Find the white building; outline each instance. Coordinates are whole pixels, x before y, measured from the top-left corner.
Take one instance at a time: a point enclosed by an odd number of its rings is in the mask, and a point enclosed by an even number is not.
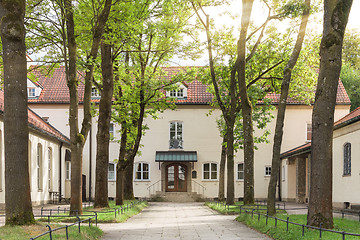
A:
[[[211,94],[207,93],[206,86],[195,80],[191,82],[183,84],[180,91],[166,94],[178,97],[176,110],[167,110],[160,114],[158,119],[147,118],[145,121],[149,128],[141,143],[145,146],[141,149],[142,155],[135,158],[134,175],[134,192],[136,197],[148,197],[152,193],[157,191],[168,192],[196,192],[208,198],[216,198],[218,193],[219,166],[221,150],[221,138],[215,121],[221,113],[218,108],[210,116],[206,116],[212,108],[209,104],[212,98]],[[40,76],[35,91],[35,97],[29,98],[29,106],[42,117],[46,117],[50,123],[69,137],[68,115],[69,103],[69,94],[66,82],[64,68],[60,67],[49,77]],[[286,151],[307,142],[311,124],[312,106],[289,99],[286,113],[282,151]],[[271,171],[272,144],[259,144],[255,154],[255,198],[262,199],[267,198],[267,189]],[[94,197],[96,142],[97,124],[95,116],[92,121],[92,128],[84,149],[83,170],[86,187],[86,198]],[[235,158],[235,198],[243,198],[243,152],[239,151]],[[109,183],[109,197],[115,197],[115,166],[112,160],[118,158],[119,144],[113,140],[110,144]],[[340,81],[338,90],[335,121],[349,113],[350,101],[343,86]],[[294,191],[282,183],[281,194],[286,198],[291,199],[289,192]],[[268,138],[272,142],[275,125],[275,118],[267,127],[272,133]],[[165,68],[169,73],[169,78],[181,69],[176,67]],[[275,94],[270,94],[266,97],[271,98],[276,108],[279,96]],[[112,127],[115,139],[119,139],[118,127],[116,125]],[[66,183],[65,196],[70,197],[70,186],[68,180]],[[100,97],[94,89],[93,101],[98,102]],[[80,100],[82,102],[83,86],[79,85],[79,92]],[[276,118],[276,110],[272,112]],[[29,88],[35,87],[29,83]],[[286,174],[290,174],[290,170],[287,170]],[[82,112],[79,117],[82,121]]]

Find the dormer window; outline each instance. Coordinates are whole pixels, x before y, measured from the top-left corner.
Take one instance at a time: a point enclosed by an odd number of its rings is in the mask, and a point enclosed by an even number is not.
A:
[[[99,92],[97,88],[93,87],[91,93],[91,97],[97,98],[95,97],[100,97],[100,96]]]
[[[184,90],[182,89],[178,89],[180,90],[174,90],[170,91],[170,97],[183,98],[184,96],[184,92],[183,94]]]
[[[187,97],[187,88],[184,84],[178,83],[178,88],[173,90],[167,91],[166,94],[167,97],[171,97],[179,99],[186,99]]]
[[[29,86],[28,91],[28,97],[36,97],[36,89],[31,87],[31,89]]]

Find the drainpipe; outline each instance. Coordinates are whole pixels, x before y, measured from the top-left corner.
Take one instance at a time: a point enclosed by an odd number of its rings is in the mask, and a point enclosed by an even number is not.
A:
[[[91,126],[89,136],[89,202],[91,201],[92,185],[92,130],[91,132],[92,128],[92,123]]]
[[[59,191],[58,189],[59,193],[59,202],[61,202],[62,190],[62,169],[61,165],[62,159],[62,150],[63,142],[60,142],[59,151]]]

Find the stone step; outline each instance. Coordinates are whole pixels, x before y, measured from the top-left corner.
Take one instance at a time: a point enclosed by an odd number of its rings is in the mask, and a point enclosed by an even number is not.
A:
[[[158,191],[157,193],[150,198],[155,201],[174,202],[189,202],[202,201],[202,196],[194,192],[162,192]]]

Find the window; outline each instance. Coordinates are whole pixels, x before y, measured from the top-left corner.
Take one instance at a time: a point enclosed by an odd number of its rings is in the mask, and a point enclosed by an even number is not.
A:
[[[217,180],[217,164],[215,163],[205,163],[203,166],[203,179],[206,180]]]
[[[285,171],[285,166],[283,166],[282,169],[282,181],[285,181],[286,180],[285,177],[286,176]]]
[[[312,135],[312,123],[307,123],[307,135],[306,139],[307,141],[311,141]]]
[[[66,161],[65,163],[66,169],[66,174],[65,179],[67,180],[71,180],[71,163],[70,161]]]
[[[110,181],[114,181],[115,179],[115,164],[113,163],[109,163],[108,166],[108,180]]]
[[[265,176],[271,176],[271,166],[265,166]]]
[[[170,93],[170,97],[183,98],[184,96],[184,89],[179,89],[177,90],[171,90]]]
[[[42,171],[42,145],[39,143],[37,147],[37,159],[36,163],[37,169],[37,184],[38,190],[42,190],[42,178],[43,180]]]
[[[351,145],[350,143],[346,143],[344,146],[344,168],[343,175],[351,175]]]
[[[97,88],[93,87],[91,91],[91,97],[100,97],[100,96],[99,92]]]
[[[237,180],[244,180],[244,163],[239,163],[237,166]]]
[[[135,179],[138,180],[149,180],[149,164],[147,163],[137,163],[136,166],[135,172],[136,171],[135,175]]]
[[[28,88],[28,97],[36,97],[36,93],[35,88]]]
[[[51,191],[52,191],[52,149],[50,148],[48,148],[48,190]]]
[[[181,122],[171,122],[170,125],[170,134],[169,149],[183,149],[183,123]]]
[[[112,123],[110,123],[109,132],[110,136],[110,140],[113,140],[114,138],[114,124]]]

